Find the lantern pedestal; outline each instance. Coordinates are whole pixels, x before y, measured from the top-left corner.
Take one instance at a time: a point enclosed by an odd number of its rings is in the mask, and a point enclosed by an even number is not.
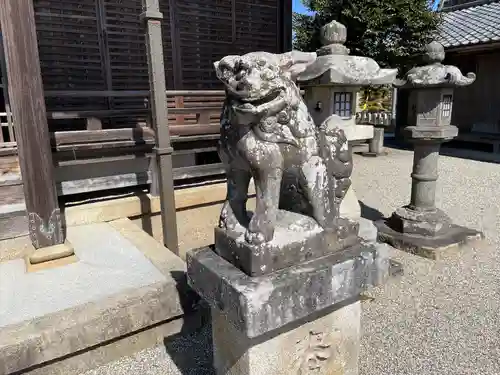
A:
[[[379,125],[374,125],[373,132],[373,137],[369,143],[369,151],[362,154],[365,156],[377,157],[378,156],[385,156],[389,153],[385,150],[384,145],[385,130],[385,126]]]

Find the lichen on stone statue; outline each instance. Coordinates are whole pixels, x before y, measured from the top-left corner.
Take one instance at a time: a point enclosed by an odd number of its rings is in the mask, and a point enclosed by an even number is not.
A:
[[[316,59],[316,54],[293,51],[285,54],[274,54],[263,52],[255,52],[240,56],[229,55],[214,64],[218,78],[225,84],[226,98],[221,116],[220,156],[226,168],[228,183],[227,198],[220,216],[219,227],[230,230],[240,225],[246,228],[245,238],[248,243],[258,245],[272,240],[274,233],[279,208],[311,216],[326,231],[346,230],[339,222],[339,206],[349,186],[352,169],[352,156],[348,149],[347,138],[342,130],[328,125],[335,122],[326,120],[320,127],[315,125],[294,81],[295,77]],[[251,218],[246,209],[248,187],[253,177],[256,190],[256,210]]]

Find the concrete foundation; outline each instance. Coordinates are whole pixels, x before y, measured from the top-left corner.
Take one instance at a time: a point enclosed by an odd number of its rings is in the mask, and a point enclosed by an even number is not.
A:
[[[26,273],[24,259],[16,259],[0,264],[0,374],[10,374],[20,372],[42,374],[76,374],[160,341],[160,332],[178,333],[183,327],[183,318],[192,313],[192,307],[198,299],[187,288],[184,262],[127,219],[111,222],[68,228],[68,239],[73,245],[78,261],[67,265]],[[130,340],[138,331],[142,332],[136,340]]]

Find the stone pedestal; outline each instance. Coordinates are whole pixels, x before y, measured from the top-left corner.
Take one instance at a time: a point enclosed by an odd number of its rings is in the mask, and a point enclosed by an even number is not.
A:
[[[304,229],[297,228],[289,233],[288,240],[279,239],[282,251],[276,252],[273,246],[259,247],[263,259],[269,258],[265,253],[276,256],[270,268],[263,267],[259,276],[251,276],[252,270],[247,268],[249,260],[235,258],[236,254],[243,254],[242,250],[234,251],[234,234],[218,230],[216,245],[187,253],[188,283],[212,307],[214,355],[214,363],[217,375],[246,375],[255,374],[278,375],[315,373],[322,374],[356,375],[360,333],[360,304],[358,298],[362,292],[385,281],[389,276],[389,261],[386,248],[362,242],[358,239],[342,247],[318,243],[313,247],[314,240],[328,235]],[[296,247],[302,241],[302,251],[285,251]],[[277,228],[286,226],[278,223]]]
[[[212,309],[212,321],[214,352],[214,366],[218,374],[228,374],[235,375],[244,374],[261,375],[266,374],[286,375],[307,374],[311,373],[321,375],[339,374],[354,375],[358,374],[358,360],[360,341],[360,327],[361,305],[359,301],[353,302],[349,300],[347,304],[342,304],[336,309],[328,312],[314,320],[301,322],[282,332],[278,331],[264,338],[250,339],[233,327],[218,309]]]

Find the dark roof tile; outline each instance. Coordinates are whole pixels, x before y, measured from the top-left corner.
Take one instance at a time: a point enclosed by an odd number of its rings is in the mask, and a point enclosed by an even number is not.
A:
[[[445,48],[455,47],[485,43],[500,39],[500,0],[485,4],[471,7],[444,12],[442,13],[443,21],[438,31],[439,33],[437,40],[442,43]]]

